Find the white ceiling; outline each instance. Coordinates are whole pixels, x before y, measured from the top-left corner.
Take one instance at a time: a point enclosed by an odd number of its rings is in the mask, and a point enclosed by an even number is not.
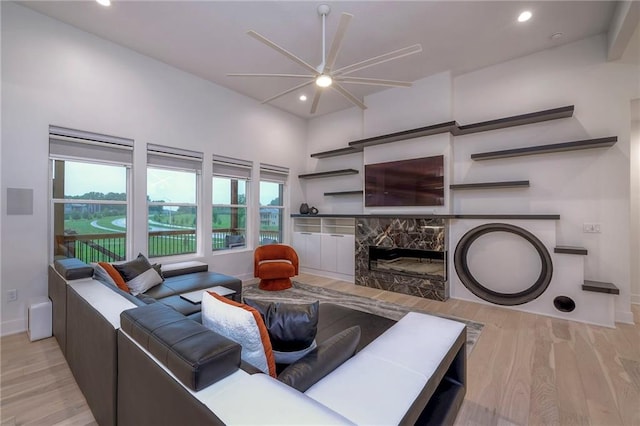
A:
[[[27,1],[20,4],[208,80],[261,101],[298,84],[303,80],[227,77],[227,73],[282,73],[307,74],[303,68],[246,34],[247,30],[255,30],[314,66],[321,62],[321,19],[316,10],[321,1],[271,1],[255,2],[233,1],[113,1],[108,9],[92,1]],[[353,76],[413,81],[447,70],[459,74],[608,31],[617,2],[602,1],[330,1],[332,10],[327,19],[327,44],[331,43],[341,12],[353,14],[335,69],[417,43],[421,43],[424,52],[356,72]],[[309,118],[313,88],[307,87],[273,101],[272,105],[304,118]],[[323,95],[316,116],[353,106],[343,96],[332,90]],[[346,87],[360,99],[385,88],[353,84]],[[517,14],[526,9],[533,11],[533,18],[523,25],[516,22]],[[299,101],[298,96],[304,92],[310,99],[305,103]],[[551,34],[563,32],[561,39],[553,40]]]

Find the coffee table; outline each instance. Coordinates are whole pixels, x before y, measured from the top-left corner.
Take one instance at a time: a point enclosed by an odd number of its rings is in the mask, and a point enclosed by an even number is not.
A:
[[[235,301],[236,291],[223,286],[215,286],[210,288],[193,291],[186,293],[180,294],[180,298],[184,299],[194,304],[201,304],[203,292],[213,292],[221,296],[223,296]]]

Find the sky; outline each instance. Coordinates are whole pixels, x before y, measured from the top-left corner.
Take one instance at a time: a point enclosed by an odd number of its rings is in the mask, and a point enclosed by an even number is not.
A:
[[[126,193],[126,168],[121,166],[113,166],[66,161],[65,168],[65,195],[70,196],[82,195],[91,191],[106,193],[110,192],[119,193]],[[195,179],[192,173],[160,169],[148,169],[147,193],[151,200],[161,200],[177,203],[195,203]],[[278,196],[278,189],[277,184],[263,183],[260,186],[260,205],[267,205]],[[215,185],[213,189],[215,202],[225,204],[230,202],[230,190],[229,185]]]

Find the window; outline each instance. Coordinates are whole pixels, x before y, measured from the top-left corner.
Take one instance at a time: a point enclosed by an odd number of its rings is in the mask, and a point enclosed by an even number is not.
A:
[[[260,214],[259,241],[260,245],[283,242],[284,216],[284,192],[285,185],[288,175],[288,169],[277,166],[262,164],[260,166]]]
[[[214,156],[213,161],[212,196],[213,205],[212,214],[212,247],[213,251],[240,248],[247,247],[247,221],[248,213],[247,209],[248,191],[251,174],[252,162],[218,156]]]
[[[54,126],[50,126],[49,145],[51,164],[51,195],[53,242],[53,256],[75,257],[87,263],[102,261],[112,262],[126,259],[127,249],[127,224],[129,183],[129,172],[132,159],[133,140],[102,135]]]
[[[202,153],[155,145],[148,145],[147,150],[148,163],[147,174],[148,228],[148,253],[150,257],[170,256],[197,252],[197,221],[198,177],[201,172],[202,164]]]

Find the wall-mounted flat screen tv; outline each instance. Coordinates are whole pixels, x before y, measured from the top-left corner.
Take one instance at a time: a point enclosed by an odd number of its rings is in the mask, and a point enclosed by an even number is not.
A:
[[[444,206],[444,155],[435,156],[406,160],[365,165],[365,207],[390,206]]]

